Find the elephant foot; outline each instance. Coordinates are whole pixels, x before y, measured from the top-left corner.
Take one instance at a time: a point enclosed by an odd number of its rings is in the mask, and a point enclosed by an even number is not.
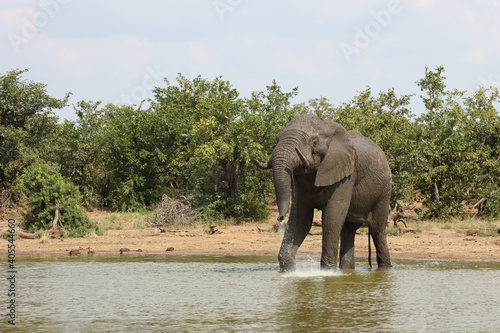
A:
[[[295,260],[288,258],[290,259],[285,259],[283,255],[279,254],[281,255],[278,255],[278,258],[280,266],[280,272],[283,273],[295,271],[296,267]]]
[[[383,268],[381,269],[390,268],[392,267],[392,264],[390,263],[379,263],[378,266],[378,268]]]
[[[290,273],[295,271],[295,268],[290,269],[284,268],[280,268],[280,273]]]
[[[337,265],[336,263],[332,263],[326,264],[328,263],[321,262],[320,266],[321,270],[337,270]]]
[[[341,269],[354,269],[355,267],[355,262],[353,261],[341,261],[339,267]]]
[[[331,254],[323,252],[321,259],[320,268],[323,270],[336,270],[338,266],[337,257],[337,253],[335,253]]]
[[[377,262],[378,268],[388,268],[392,267],[391,261],[389,256],[377,256]]]
[[[280,263],[280,273],[286,273],[295,271],[296,268],[295,265],[291,266],[282,266]]]

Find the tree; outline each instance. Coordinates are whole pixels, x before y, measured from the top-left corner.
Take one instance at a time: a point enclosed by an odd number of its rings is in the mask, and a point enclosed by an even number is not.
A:
[[[290,100],[297,92],[284,93],[275,81],[267,88],[267,92],[254,92],[251,98],[244,100],[239,97],[239,92],[220,77],[210,81],[198,77],[191,81],[179,75],[176,86],[168,84],[166,88],[155,88],[155,99],[152,105],[152,110],[164,122],[170,137],[172,156],[166,168],[172,176],[172,183],[195,198],[196,203],[204,207],[212,214],[219,212],[226,216],[235,216],[239,218],[262,218],[262,199],[268,192],[268,186],[261,180],[269,178],[258,171],[252,163],[254,158],[261,158],[263,154],[270,154],[275,134],[291,119]]]
[[[4,75],[0,75],[0,191],[10,192],[10,187],[29,165],[38,160],[51,160],[56,158],[56,154],[52,154],[54,148],[60,146],[55,144],[58,139],[58,131],[57,118],[51,110],[64,107],[70,95],[69,92],[63,99],[57,99],[48,95],[44,84],[22,80],[22,75],[27,70],[12,70]]]
[[[71,180],[78,188],[83,198],[83,202],[86,207],[91,207],[106,206],[106,199],[108,195],[108,187],[109,173],[106,167],[106,161],[110,158],[106,156],[103,141],[103,132],[105,131],[104,120],[104,110],[101,106],[101,102],[81,101],[75,105],[76,121],[71,121],[65,120],[59,127],[59,148],[57,152],[58,159],[57,163],[61,168],[61,174]]]
[[[465,142],[467,143],[468,153],[461,166],[460,172],[465,175],[468,183],[463,185],[470,189],[465,202],[476,205],[479,202],[483,202],[478,209],[479,215],[492,217],[496,217],[500,216],[500,190],[499,186],[500,180],[500,118],[495,108],[494,104],[499,102],[499,94],[497,88],[488,88],[490,89],[479,88],[474,95],[465,99],[463,108],[464,108],[463,126],[459,130],[462,134]]]
[[[77,188],[61,176],[57,166],[44,163],[34,163],[27,168],[24,173],[16,182],[16,191],[21,192],[25,194],[28,208],[24,214],[24,220],[23,224],[26,230],[30,232],[34,232],[38,230],[49,230],[52,226],[52,222],[54,218],[56,209],[56,204],[59,208],[59,216],[67,236],[84,236],[90,232],[102,232],[94,223],[90,221],[84,209],[81,204],[81,196]]]
[[[416,121],[416,151],[413,169],[418,188],[424,197],[424,204],[427,209],[424,213],[424,217],[437,218],[445,218],[463,213],[464,204],[477,200],[495,190],[498,183],[499,170],[496,161],[498,154],[498,115],[493,105],[498,99],[498,93],[496,89],[491,90],[479,89],[473,97],[464,98],[465,92],[456,90],[445,91],[444,67],[440,66],[434,71],[430,71],[426,68],[425,77],[417,82],[425,94],[422,99],[427,110]]]
[[[299,114],[305,114],[309,113],[314,114],[321,118],[334,119],[335,108],[326,97],[320,96],[322,97],[309,99],[307,103],[300,103],[293,106],[294,110]]]

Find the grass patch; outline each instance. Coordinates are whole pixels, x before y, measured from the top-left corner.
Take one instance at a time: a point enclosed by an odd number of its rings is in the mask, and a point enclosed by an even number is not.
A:
[[[498,233],[498,228],[494,224],[495,228],[491,228],[491,226],[487,226],[487,224],[484,228],[480,228],[478,234],[478,236],[485,237],[496,237],[500,236],[499,231]]]
[[[107,215],[103,218],[97,220],[96,223],[101,226],[105,230],[120,230],[141,229],[145,228],[145,221],[144,214],[131,212],[133,213],[127,212],[118,212]]]
[[[359,228],[357,231],[357,233],[359,233],[361,235],[368,235],[368,228],[366,227],[361,227],[363,228]]]
[[[39,239],[39,243],[43,244],[48,243],[50,243],[51,239],[51,238],[50,234],[48,230],[40,230],[35,233],[35,238]]]
[[[142,233],[141,232],[137,232],[133,233],[124,232],[124,233],[120,235],[120,238],[140,238],[142,237]]]
[[[97,232],[95,230],[90,232],[83,237],[85,238],[98,238],[96,237],[102,236],[106,234],[106,232],[103,228],[99,228],[101,229]]]
[[[445,223],[445,224],[441,226],[441,229],[445,230],[449,230],[453,229],[453,225],[450,223],[449,222]]]
[[[468,217],[466,218],[454,218],[449,220],[443,221],[436,220],[434,221],[419,221],[413,222],[408,224],[408,227],[415,229],[417,232],[428,231],[432,230],[433,228],[437,228],[445,230],[478,230],[477,235],[480,236],[490,237],[493,236],[500,236],[497,230],[500,228],[500,221],[496,221],[482,220],[475,217]]]
[[[414,221],[406,221],[406,226],[399,222],[397,226],[393,226],[389,231],[388,229],[388,234],[392,236],[400,236],[403,234],[409,232],[404,230],[407,229],[411,229],[411,231],[417,233],[421,233],[425,231],[430,231],[436,226],[436,222],[432,221],[416,221],[412,220]]]
[[[389,231],[389,235],[394,236],[400,236],[402,234],[401,230],[397,226],[393,226]]]
[[[456,219],[451,222],[452,228],[456,229],[465,230],[478,230],[477,235],[485,237],[500,236],[498,232],[500,225],[500,221],[496,221],[482,220],[472,217],[471,218],[461,219]]]

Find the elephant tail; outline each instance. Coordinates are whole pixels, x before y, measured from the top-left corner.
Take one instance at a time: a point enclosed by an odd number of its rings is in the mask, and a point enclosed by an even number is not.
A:
[[[372,268],[371,257],[371,233],[369,229],[368,236],[368,261],[370,269]]]

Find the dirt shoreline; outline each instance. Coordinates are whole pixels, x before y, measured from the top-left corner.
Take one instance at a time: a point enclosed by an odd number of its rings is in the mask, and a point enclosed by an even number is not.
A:
[[[120,254],[120,249],[129,249],[122,253],[128,255],[135,253],[150,254],[205,255],[277,255],[279,250],[283,233],[273,231],[274,220],[272,216],[267,223],[242,223],[238,225],[216,226],[217,231],[210,235],[207,227],[183,227],[171,228],[162,233],[159,228],[139,228],[127,224],[120,230],[108,230],[107,235],[84,238],[46,239],[15,239],[16,255],[69,255],[70,250],[80,250],[80,255],[107,254]],[[500,261],[500,237],[491,236],[487,237],[468,235],[466,231],[454,228],[446,229],[434,227],[417,233],[410,232],[397,236],[388,236],[389,250],[393,258],[472,260]],[[321,227],[314,227],[298,251],[298,255],[321,255]],[[356,235],[355,257],[368,257],[368,240],[366,234]],[[7,254],[8,244],[7,239],[0,239],[0,256]],[[373,257],[376,251],[372,243]],[[3,220],[0,227],[4,230]]]

